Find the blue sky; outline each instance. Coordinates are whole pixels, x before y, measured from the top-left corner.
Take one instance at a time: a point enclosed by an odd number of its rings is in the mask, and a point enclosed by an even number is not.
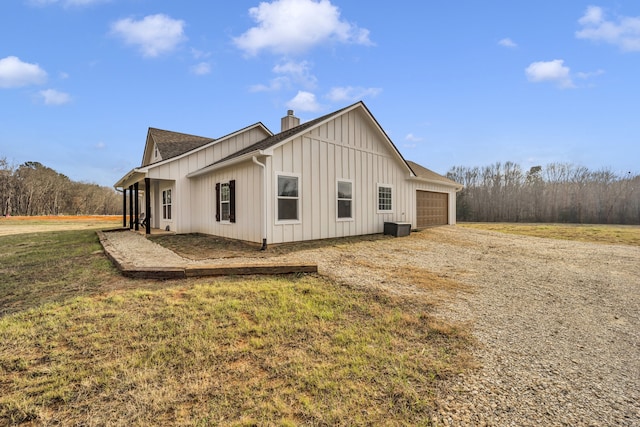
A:
[[[405,157],[443,174],[454,166],[480,166],[512,160],[525,168],[563,161],[594,169],[609,168],[618,173],[640,173],[640,1],[477,0],[369,2],[350,0],[238,0],[225,2],[158,0],[2,0],[0,7],[0,156],[15,164],[35,160],[75,180],[109,186],[140,163],[148,126],[216,138],[259,121],[277,133],[281,117],[291,108],[304,122],[362,99]]]

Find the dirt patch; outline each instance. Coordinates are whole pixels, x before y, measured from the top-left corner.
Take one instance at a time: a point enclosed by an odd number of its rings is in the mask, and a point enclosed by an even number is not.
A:
[[[335,247],[365,242],[375,242],[381,240],[391,239],[391,237],[380,234],[333,239],[329,239],[271,245],[264,251],[260,250],[261,244],[246,242],[214,236],[194,233],[194,234],[148,236],[149,240],[169,249],[181,256],[190,260],[222,259],[233,258],[268,258],[277,257],[302,251]]]

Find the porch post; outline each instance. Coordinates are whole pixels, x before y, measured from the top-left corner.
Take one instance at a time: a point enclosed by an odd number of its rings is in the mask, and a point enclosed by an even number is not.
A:
[[[133,227],[133,187],[131,184],[129,187],[129,228],[132,229]]]
[[[127,224],[126,217],[126,205],[127,191],[125,187],[123,187],[123,203],[122,208],[123,224],[123,228],[126,228]]]
[[[151,203],[150,178],[145,178],[145,212],[146,228],[145,233],[150,235],[151,231]]]
[[[134,222],[134,227],[137,232],[139,229],[139,183],[135,181],[134,186],[134,203],[135,207]]]

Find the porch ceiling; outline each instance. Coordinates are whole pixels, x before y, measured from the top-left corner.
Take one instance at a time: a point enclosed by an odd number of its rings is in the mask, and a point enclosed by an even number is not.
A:
[[[134,169],[127,174],[117,182],[114,184],[114,188],[118,189],[122,189],[127,188],[137,182],[139,183],[139,189],[144,189],[144,178],[146,177],[146,173],[138,171],[139,170]]]

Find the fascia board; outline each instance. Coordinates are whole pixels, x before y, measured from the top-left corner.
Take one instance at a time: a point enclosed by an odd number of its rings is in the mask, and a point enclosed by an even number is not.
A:
[[[456,192],[462,190],[463,186],[459,184],[454,184],[442,181],[414,176],[407,178],[410,180],[424,182],[448,187],[455,188]]]
[[[210,147],[220,142],[222,142],[243,132],[245,132],[253,128],[261,128],[270,135],[272,135],[271,131],[265,126],[261,123],[257,123],[224,136],[219,139],[216,139],[202,146],[177,156],[148,165],[145,166],[145,168],[161,166],[173,161],[179,160],[188,156],[196,152]]]
[[[190,173],[185,176],[188,178],[193,178],[235,165],[241,163],[251,160],[253,156],[270,156],[273,154],[267,150],[265,151],[261,150],[256,150],[237,157],[233,158],[221,163],[217,163],[203,168]]]

